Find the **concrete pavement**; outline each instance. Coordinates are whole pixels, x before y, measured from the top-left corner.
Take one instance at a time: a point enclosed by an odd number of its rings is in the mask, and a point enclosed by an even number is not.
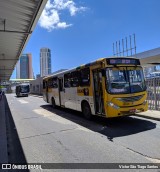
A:
[[[7,146],[7,138],[6,123],[5,110],[6,112],[5,106],[6,102],[5,102],[6,100],[4,95],[2,99],[0,102],[0,163],[8,163],[8,155],[7,151],[8,153]],[[160,121],[160,111],[150,110],[149,110],[146,112],[138,113],[134,116],[137,116],[150,119],[155,120],[156,120]]]
[[[8,163],[8,159],[7,146],[7,141],[6,126],[5,111],[5,98],[4,95],[0,101],[0,163]]]
[[[114,119],[110,120],[96,117],[91,121],[84,119],[80,113],[66,109],[59,108],[53,109],[50,105],[45,103],[42,98],[33,96],[16,98],[15,95],[7,95],[7,99],[18,134],[19,139],[27,162],[37,163],[40,162],[53,162],[62,163],[79,162],[77,163],[90,162],[95,163],[102,162],[117,162],[142,162],[157,162],[160,156],[160,152],[156,150],[160,147],[160,140],[157,136],[160,131],[160,122],[156,121],[146,120],[142,118],[134,117],[133,116],[115,120]],[[151,160],[147,158],[151,156]]]

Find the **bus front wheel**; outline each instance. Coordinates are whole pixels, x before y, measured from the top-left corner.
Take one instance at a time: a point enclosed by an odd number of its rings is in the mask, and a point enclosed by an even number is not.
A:
[[[82,112],[85,118],[89,120],[89,118],[90,120],[92,116],[90,107],[88,103],[87,102],[83,102],[82,105]]]

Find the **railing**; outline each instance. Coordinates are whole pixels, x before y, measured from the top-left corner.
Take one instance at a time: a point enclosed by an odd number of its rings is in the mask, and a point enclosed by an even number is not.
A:
[[[160,110],[160,78],[150,78],[152,79],[147,79],[146,82],[148,94],[147,98],[148,104],[149,109],[152,110]]]

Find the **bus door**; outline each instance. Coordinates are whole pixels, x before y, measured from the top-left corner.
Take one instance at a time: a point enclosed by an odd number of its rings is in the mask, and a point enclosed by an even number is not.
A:
[[[63,83],[63,78],[58,78],[59,92],[59,102],[60,106],[64,106],[64,103],[65,99],[64,101],[65,97],[65,91]]]
[[[96,114],[100,114],[103,115],[104,113],[104,103],[103,92],[102,77],[102,71],[99,69],[97,69],[93,71],[93,78],[94,92],[94,96],[95,108],[95,112]]]
[[[48,87],[48,82],[46,80],[46,99],[47,103],[49,103],[48,96],[48,90],[49,92]]]

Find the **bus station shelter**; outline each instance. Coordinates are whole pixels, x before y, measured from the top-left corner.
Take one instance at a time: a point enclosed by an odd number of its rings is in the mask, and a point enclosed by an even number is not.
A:
[[[34,29],[43,10],[47,2],[47,0],[0,0],[0,83],[4,81],[8,81],[10,78],[17,62],[27,43]]]

